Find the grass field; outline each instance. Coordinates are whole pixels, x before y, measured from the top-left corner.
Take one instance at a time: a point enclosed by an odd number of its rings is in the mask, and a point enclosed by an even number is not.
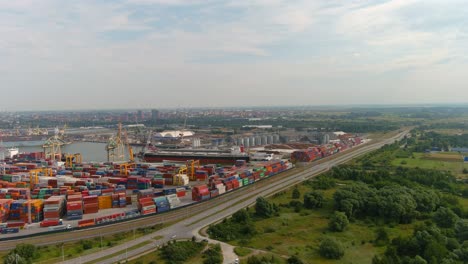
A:
[[[464,162],[461,154],[452,152],[444,153],[413,153],[413,158],[397,158],[392,161],[392,165],[413,168],[417,167],[425,169],[432,169],[448,171],[452,172],[456,177],[460,178],[464,178],[468,176],[463,174],[463,169],[466,168],[468,169],[468,164]]]
[[[465,134],[468,133],[468,131],[464,129],[432,129],[427,131],[432,131],[440,134],[453,135]]]
[[[372,242],[375,237],[375,228],[372,223],[366,223],[362,221],[358,221],[351,223],[345,231],[341,233],[332,232],[328,231],[328,217],[333,211],[332,196],[336,189],[324,191],[326,202],[323,208],[311,210],[303,209],[301,212],[297,213],[292,209],[281,207],[281,212],[280,216],[254,222],[258,233],[255,237],[247,241],[240,240],[230,243],[239,246],[243,246],[269,252],[276,256],[284,258],[296,254],[306,263],[370,263],[375,254],[383,252],[384,248],[374,246]],[[345,256],[339,260],[328,260],[319,256],[318,251],[318,246],[321,240],[328,236],[332,236],[344,244],[346,251]],[[401,235],[411,234],[413,225],[400,225],[394,228],[387,228],[391,238]],[[290,202],[292,189],[284,193],[268,200],[278,204],[285,204]],[[301,185],[299,189],[302,195],[311,189],[307,186]],[[240,259],[246,259],[246,256]]]

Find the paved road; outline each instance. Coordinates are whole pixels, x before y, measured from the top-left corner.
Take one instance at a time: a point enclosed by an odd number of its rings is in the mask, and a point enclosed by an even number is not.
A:
[[[198,237],[198,230],[206,226],[219,221],[231,215],[237,211],[254,203],[257,197],[270,195],[281,190],[315,176],[327,170],[332,167],[379,148],[386,144],[392,143],[396,140],[401,140],[408,131],[405,131],[389,139],[372,142],[367,145],[338,157],[312,167],[307,168],[303,171],[289,177],[282,179],[267,186],[257,187],[255,184],[247,187],[250,191],[245,194],[235,197],[224,203],[195,215],[190,218],[181,221],[173,225],[146,236],[141,237],[127,243],[92,254],[66,261],[65,263],[78,263],[95,262],[104,264],[108,264],[122,261],[132,256],[136,256],[149,251],[160,245],[174,239],[191,238],[195,233]],[[233,263],[236,257],[232,252],[226,252],[224,263]],[[147,241],[152,243],[130,250],[125,249]],[[231,251],[232,247],[223,243],[222,248],[226,251]],[[113,257],[107,257],[120,252],[125,252]],[[155,240],[155,236],[162,236],[163,238]],[[190,207],[183,210],[191,210]],[[189,215],[194,212],[186,212]],[[105,258],[101,261],[96,260]]]

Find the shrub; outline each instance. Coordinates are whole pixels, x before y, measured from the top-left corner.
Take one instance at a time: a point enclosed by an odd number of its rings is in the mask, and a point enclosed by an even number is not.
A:
[[[243,247],[236,247],[235,246],[234,251],[236,254],[237,255],[241,257],[249,255],[252,251],[251,249]]]
[[[344,231],[349,223],[347,216],[343,213],[341,212],[335,211],[331,217],[329,223],[329,229],[332,231],[340,232]]]
[[[295,186],[295,188],[293,190],[292,195],[292,199],[299,199],[301,194],[300,193],[300,192],[297,186]]]
[[[287,260],[287,264],[303,264],[303,261],[298,258],[298,256],[294,255],[290,257]]]
[[[217,244],[203,252],[203,257],[204,259],[203,264],[220,264],[223,262],[223,258],[220,244]]]
[[[319,254],[323,257],[330,259],[339,259],[343,257],[344,255],[344,249],[341,243],[333,239],[329,238],[324,238],[321,242],[319,246]]]
[[[382,246],[386,245],[389,241],[389,237],[387,231],[386,232],[385,228],[381,227],[376,230],[376,234],[375,245],[380,246]]]
[[[82,246],[83,250],[88,250],[92,248],[93,248],[93,242],[90,240],[84,240],[80,241],[80,242]]]
[[[161,257],[167,261],[167,262],[175,264],[179,263],[183,263],[188,259],[199,253],[203,248],[205,244],[200,242],[184,241],[177,241],[179,242],[173,241],[175,242],[169,243],[161,248]]]

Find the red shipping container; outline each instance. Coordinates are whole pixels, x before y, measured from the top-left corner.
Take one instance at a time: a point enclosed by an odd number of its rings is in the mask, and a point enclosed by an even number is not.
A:
[[[148,210],[142,211],[142,215],[145,215],[152,214],[156,213],[156,209],[150,209],[152,210]]]
[[[67,203],[67,210],[70,211],[77,210],[81,210],[83,207],[81,202],[71,202]]]
[[[57,211],[49,211],[51,212],[46,212],[42,213],[44,214],[44,219],[55,219],[60,218],[59,212]]]
[[[40,224],[41,227],[43,227],[56,226],[60,224],[60,221],[58,220],[43,220]]]

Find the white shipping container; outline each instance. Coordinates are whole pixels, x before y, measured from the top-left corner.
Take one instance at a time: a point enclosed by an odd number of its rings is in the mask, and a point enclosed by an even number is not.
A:
[[[142,211],[150,210],[155,209],[156,209],[156,205],[148,205],[150,206],[146,206],[142,207]]]

